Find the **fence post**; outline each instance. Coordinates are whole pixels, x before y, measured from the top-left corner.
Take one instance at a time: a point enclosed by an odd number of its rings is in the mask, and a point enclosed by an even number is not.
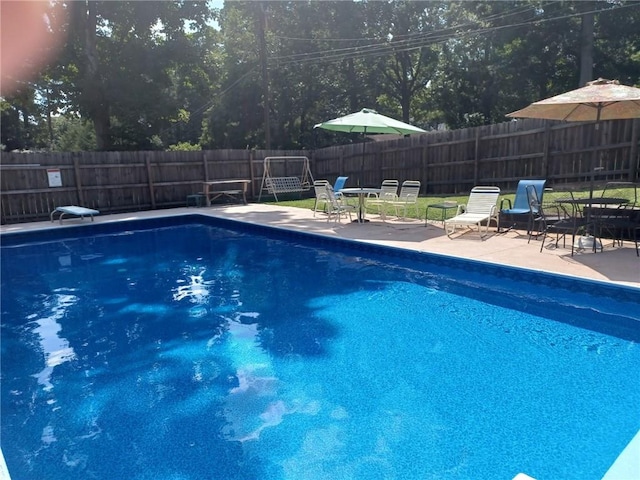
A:
[[[206,149],[203,153],[203,162],[204,176],[204,180],[205,182],[209,181],[208,162],[207,154],[208,152]]]
[[[76,192],[79,204],[80,205],[85,205],[84,193],[83,192],[80,171],[78,158],[76,153],[73,156],[73,162],[75,179],[76,187]]]
[[[249,174],[251,182],[250,185],[250,195],[253,200],[255,197],[255,177],[253,164],[254,156],[254,150],[249,150],[248,167],[249,165]],[[262,184],[261,186],[258,188],[262,188]]]
[[[635,182],[640,178],[640,157],[638,154],[639,132],[640,128],[640,119],[632,119],[631,145],[630,152],[630,156],[629,177],[630,181]]]
[[[481,127],[476,127],[475,145],[474,154],[474,185],[478,185],[479,173],[479,161],[480,161],[479,157],[480,151],[480,131]]]
[[[550,141],[551,127],[549,121],[544,120],[545,128],[543,140],[543,149],[542,168],[543,178],[548,179],[549,157]]]
[[[428,182],[429,180],[427,176],[427,169],[426,162],[427,164],[428,147],[428,143],[421,148],[422,151],[421,156],[421,161],[420,165],[421,167],[421,171],[420,175],[424,186],[424,194],[428,193]]]
[[[155,194],[154,189],[152,172],[150,158],[148,152],[145,156],[145,160],[148,179],[148,185],[150,194],[151,208],[154,209],[156,208]]]

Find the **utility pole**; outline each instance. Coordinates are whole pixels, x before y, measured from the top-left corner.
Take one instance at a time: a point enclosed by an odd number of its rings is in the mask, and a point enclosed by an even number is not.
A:
[[[258,2],[258,30],[259,50],[262,78],[263,99],[265,140],[265,150],[271,150],[270,119],[270,104],[269,81],[267,62],[266,35],[267,26],[266,9],[266,2]]]

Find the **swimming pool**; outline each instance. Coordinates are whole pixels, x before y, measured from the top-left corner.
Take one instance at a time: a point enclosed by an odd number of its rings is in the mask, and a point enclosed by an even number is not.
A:
[[[13,480],[38,478],[181,479],[385,479],[512,478],[520,471],[539,479],[600,478],[640,427],[637,409],[640,399],[637,313],[640,290],[526,271],[210,219],[196,216],[57,229],[38,234],[2,235],[2,448]]]

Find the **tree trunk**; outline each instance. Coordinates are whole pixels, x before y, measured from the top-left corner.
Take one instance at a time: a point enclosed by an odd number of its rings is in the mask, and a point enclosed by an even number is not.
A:
[[[261,2],[256,5],[258,12],[258,28],[259,54],[262,74],[263,106],[264,131],[265,135],[265,149],[269,150],[271,147],[271,135],[270,112],[271,106],[269,86],[269,73],[267,63],[267,59],[266,32],[267,28],[266,7],[265,3]]]
[[[358,85],[356,76],[354,63],[352,58],[347,59],[347,71],[346,75],[348,88],[348,95],[350,107],[350,112],[357,112],[360,108],[357,93],[356,93],[358,88],[361,88],[361,85]]]
[[[86,4],[84,56],[86,61],[86,67],[84,79],[84,89],[83,94],[85,106],[89,115],[93,122],[96,135],[97,150],[109,150],[111,146],[109,105],[104,93],[104,89],[99,73],[99,61],[97,49],[97,36],[96,32],[97,24],[97,20],[96,3],[89,0]]]
[[[46,93],[46,108],[47,122],[47,126],[49,145],[49,149],[53,151],[54,139],[53,128],[52,123],[51,98],[51,91],[47,86]]]
[[[582,20],[580,40],[581,44],[580,75],[579,86],[584,86],[589,81],[593,80],[593,57],[594,35],[594,13],[587,13],[582,16]]]

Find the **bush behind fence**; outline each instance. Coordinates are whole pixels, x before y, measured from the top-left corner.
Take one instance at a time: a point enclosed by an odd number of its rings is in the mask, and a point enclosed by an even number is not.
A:
[[[161,152],[149,151],[127,152],[28,153],[2,152],[1,199],[1,220],[3,224],[46,219],[55,206],[75,204],[97,209],[104,213],[126,212],[184,206],[187,195],[202,191],[202,182],[206,180],[250,179],[248,198],[253,201],[259,197],[263,176],[263,158],[277,156],[308,156],[313,178],[334,181],[338,175],[349,175],[349,185],[378,186],[383,179],[420,180],[422,185],[421,195],[465,194],[475,185],[495,185],[506,191],[513,190],[521,178],[546,178],[548,186],[585,183],[590,180],[592,164],[596,166],[595,181],[601,183],[610,180],[637,181],[640,173],[638,148],[639,142],[640,119],[602,122],[598,130],[593,123],[570,123],[523,120],[453,131],[440,131],[400,138],[377,137],[376,141],[336,146],[309,151],[259,150],[223,150],[192,152]],[[303,176],[302,163],[293,159],[272,165],[272,176]],[[50,186],[50,176],[59,174],[61,186]]]

